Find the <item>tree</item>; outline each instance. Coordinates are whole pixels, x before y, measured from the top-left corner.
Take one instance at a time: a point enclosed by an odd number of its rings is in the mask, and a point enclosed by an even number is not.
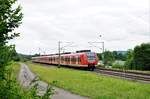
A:
[[[20,35],[17,33],[13,32],[15,28],[17,28],[21,23],[21,21],[23,16],[24,15],[20,12],[21,8],[19,5],[18,7],[13,9],[13,4],[15,4],[16,0],[0,0],[0,98],[3,99],[13,98],[13,96],[17,96],[15,94],[13,95],[11,91],[16,90],[16,83],[11,79],[10,70],[9,71],[8,67],[10,63],[12,59],[13,61],[13,57],[15,53],[15,46],[13,45],[8,46],[7,44],[8,40],[12,39]],[[13,84],[13,88],[12,86]],[[16,92],[17,94],[17,91]]]
[[[116,60],[120,60],[125,61],[126,57],[126,52],[125,54],[123,53],[119,53],[116,51],[114,51],[112,52],[115,59]]]
[[[7,66],[10,61],[11,61],[12,57],[12,53],[13,53],[15,49],[14,45],[12,46],[13,45],[7,46],[6,44],[8,41],[9,40],[14,38],[20,35],[18,34],[20,33],[17,33],[13,32],[14,29],[18,27],[21,23],[21,21],[23,16],[24,15],[20,12],[21,8],[19,5],[17,8],[12,9],[13,4],[15,4],[16,0],[0,0],[0,53],[1,51],[0,56],[0,71],[4,71],[0,73],[1,78],[4,78],[5,66]]]
[[[18,6],[15,8],[13,8],[17,5],[14,6],[14,5],[17,0],[0,0],[0,99],[33,99],[31,98],[38,99],[49,99],[49,97],[51,94],[51,88],[48,88],[46,92],[43,97],[38,97],[36,94],[37,90],[32,90],[32,88],[29,90],[23,90],[18,84],[14,78],[13,80],[11,73],[12,75],[12,67],[9,65],[14,58],[15,58],[17,54],[15,50],[15,46],[13,45],[8,46],[7,44],[9,40],[10,40],[20,35],[18,34],[20,33],[15,33],[14,30],[16,28],[18,28],[21,23],[21,22],[23,15],[21,12],[21,8],[22,7]],[[38,88],[32,87],[36,89]],[[37,97],[32,97],[35,96]]]
[[[150,70],[150,43],[144,43],[139,46],[137,46],[133,49],[135,50],[128,50],[127,57],[127,59],[125,65],[126,66],[130,69],[143,70]]]
[[[13,53],[15,49],[14,45],[8,46],[6,44],[8,41],[9,40],[14,38],[20,35],[18,34],[20,33],[17,33],[13,32],[15,28],[20,27],[18,26],[22,23],[21,22],[23,16],[24,15],[20,12],[21,8],[19,5],[17,8],[12,9],[13,4],[15,4],[16,0],[0,0],[0,53],[1,51],[0,58],[1,56],[0,61],[0,65],[1,65],[0,69],[4,69],[5,68],[4,66],[8,64],[9,61],[10,63],[11,57],[10,52],[12,52]],[[9,55],[6,54],[9,53]]]
[[[100,61],[101,59],[102,61],[102,53],[97,53],[97,55]]]
[[[132,66],[134,66],[133,62],[134,58],[133,55],[134,51],[131,49],[130,48],[127,52],[127,56],[126,60],[125,65],[128,69],[134,69],[134,67]]]
[[[0,0],[0,46],[1,46],[5,45],[8,41],[9,40],[14,38],[15,37],[19,36],[19,33],[15,33],[14,30],[15,28],[20,27],[18,26],[22,23],[21,22],[23,15],[20,11],[21,11],[21,6],[17,6],[19,7],[13,9],[12,5],[13,6],[14,3],[18,0]]]
[[[136,67],[136,69],[145,70],[150,70],[150,43],[144,43],[139,46],[136,46],[134,49],[134,64]]]
[[[105,58],[104,56],[104,64],[111,66],[115,59],[112,52],[108,51],[105,51],[104,54]]]
[[[118,57],[117,51],[114,51],[112,52],[115,59],[118,59],[117,55]]]

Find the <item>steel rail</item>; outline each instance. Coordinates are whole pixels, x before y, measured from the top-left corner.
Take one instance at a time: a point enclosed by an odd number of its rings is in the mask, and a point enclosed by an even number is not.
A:
[[[104,74],[109,75],[122,77],[133,80],[140,81],[144,81],[145,82],[150,83],[150,74],[135,72],[126,71],[118,70],[114,70],[110,69],[100,68],[97,67],[94,71],[95,72]]]

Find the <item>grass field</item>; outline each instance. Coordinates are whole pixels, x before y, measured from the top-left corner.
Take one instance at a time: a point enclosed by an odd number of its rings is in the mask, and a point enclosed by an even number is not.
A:
[[[12,71],[13,69],[12,74],[13,77],[17,77],[19,73],[20,69],[20,64],[16,62],[14,62],[10,65],[12,65]]]
[[[58,87],[63,88],[72,92],[83,96],[87,96],[93,99],[150,99],[150,84],[146,84],[124,80],[119,79],[105,76],[98,74],[86,71],[80,71],[63,68],[58,68],[52,67],[48,68],[48,67],[38,64],[26,63],[28,64],[30,69],[35,73],[43,80],[52,84],[55,82],[54,85]]]

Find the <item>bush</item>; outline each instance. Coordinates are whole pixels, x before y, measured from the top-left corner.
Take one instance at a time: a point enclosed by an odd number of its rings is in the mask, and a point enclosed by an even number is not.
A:
[[[118,62],[114,62],[112,65],[112,69],[113,68],[123,69],[124,67],[124,65],[123,65]]]

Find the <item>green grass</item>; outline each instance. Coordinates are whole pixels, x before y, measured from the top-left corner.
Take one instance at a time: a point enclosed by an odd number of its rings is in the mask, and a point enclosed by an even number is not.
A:
[[[20,69],[20,64],[16,62],[12,62],[11,66],[13,71],[12,70],[12,75],[13,77],[17,77],[19,73]]]
[[[28,64],[30,69],[35,73],[43,80],[52,84],[55,82],[55,86],[68,90],[72,92],[83,96],[87,96],[93,99],[150,99],[150,84],[146,84],[135,82],[124,80],[119,79],[105,76],[98,74],[86,71],[80,71],[62,68],[57,68],[53,67],[49,68],[38,64],[26,63]]]

